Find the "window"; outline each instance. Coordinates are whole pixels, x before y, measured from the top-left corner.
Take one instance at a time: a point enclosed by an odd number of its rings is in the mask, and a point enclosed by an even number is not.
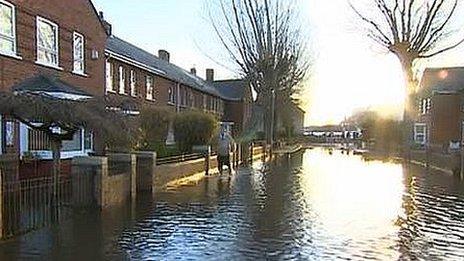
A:
[[[431,98],[425,98],[421,100],[420,105],[420,113],[422,114],[426,114],[430,113],[431,107],[432,107],[432,103]]]
[[[58,26],[54,23],[43,18],[37,16],[37,62],[42,64],[54,66],[58,66],[59,62],[59,56],[58,39],[59,35]]]
[[[16,55],[16,42],[15,21],[15,10],[14,6],[4,1],[0,1],[0,53],[10,55]]]
[[[136,75],[135,71],[131,70],[130,73],[130,88],[131,96],[137,96],[136,83]]]
[[[119,93],[121,94],[125,94],[125,79],[126,81],[125,73],[125,69],[121,66],[119,66],[118,77],[119,75]]]
[[[84,150],[89,151],[93,150],[93,133],[91,131],[87,130],[85,130],[84,133]]]
[[[146,99],[149,100],[153,100],[154,98],[153,78],[152,76],[147,76],[146,79]]]
[[[423,145],[426,143],[427,139],[427,129],[426,124],[422,123],[416,123],[414,126],[414,140],[417,144],[421,144]]]
[[[84,74],[85,70],[85,41],[83,35],[80,34],[74,31],[73,36],[73,62],[74,60],[73,67],[73,72],[76,73],[80,74]]]
[[[202,103],[203,110],[206,110],[207,108],[207,97],[204,93],[203,95],[203,105]]]
[[[189,107],[193,107],[194,105],[194,96],[191,90],[190,92],[189,90],[188,95],[188,105]]]
[[[170,86],[168,90],[168,96],[169,94],[168,101],[171,104],[175,104],[176,102],[176,97],[175,93],[174,88],[173,86]]]
[[[66,152],[75,151],[81,151],[82,149],[82,130],[78,130],[74,135],[72,140],[64,140],[62,143],[62,151]]]
[[[106,61],[106,91],[109,92],[114,92],[113,86],[113,65],[108,61]]]
[[[181,88],[180,90],[181,100],[181,104],[182,106],[186,106],[187,105],[187,101],[186,92],[185,88]]]
[[[8,147],[13,147],[15,144],[14,139],[15,141],[15,125],[13,121],[6,121],[5,124],[5,145]]]

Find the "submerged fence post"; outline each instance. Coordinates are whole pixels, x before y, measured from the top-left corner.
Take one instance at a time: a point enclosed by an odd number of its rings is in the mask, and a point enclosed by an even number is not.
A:
[[[4,197],[3,188],[3,176],[1,168],[0,171],[0,239],[3,239],[4,237],[4,232],[3,234],[4,229],[4,225],[3,208]]]
[[[131,188],[130,186],[131,192],[131,199],[133,202],[136,198],[137,192],[137,156],[134,154],[130,154],[131,175]]]
[[[205,175],[207,176],[209,175],[210,167],[211,150],[211,147],[209,146],[207,146],[207,148],[205,152]]]
[[[460,168],[460,179],[463,180],[464,180],[464,149],[462,144],[461,146],[461,153]]]

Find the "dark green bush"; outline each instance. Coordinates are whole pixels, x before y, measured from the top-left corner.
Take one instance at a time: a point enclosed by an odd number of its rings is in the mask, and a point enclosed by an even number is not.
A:
[[[169,130],[170,123],[173,119],[174,113],[168,108],[163,107],[161,108],[156,108],[148,107],[142,109],[140,115],[140,128],[138,149],[147,150],[158,151],[160,149],[164,148]]]
[[[136,117],[128,116],[123,120],[125,120],[124,127],[118,126],[120,125],[115,125],[114,129],[118,129],[121,131],[114,131],[110,133],[105,133],[104,137],[104,141],[105,145],[107,151],[116,152],[129,152],[133,150],[137,146],[140,129],[138,120]]]
[[[217,129],[218,125],[218,120],[213,115],[204,113],[199,111],[188,111],[180,113],[176,117],[174,123],[174,132],[177,145],[179,149],[183,152],[190,152],[193,145],[205,145],[210,143],[213,136]]]

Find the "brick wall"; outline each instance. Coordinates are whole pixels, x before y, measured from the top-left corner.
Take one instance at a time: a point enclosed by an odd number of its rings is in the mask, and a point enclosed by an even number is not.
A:
[[[450,94],[444,95],[436,95],[432,97],[431,123],[430,136],[430,142],[433,144],[448,144],[450,140],[459,141],[461,136],[461,99],[460,95],[456,94]]]
[[[36,74],[47,74],[56,75],[65,81],[90,93],[96,95],[103,95],[104,77],[104,51],[106,39],[106,34],[91,4],[88,0],[36,0],[32,1],[26,0],[10,0],[8,1],[16,7],[16,23],[17,53],[22,58],[21,60],[4,56],[0,56],[0,90],[9,90],[13,85],[22,81]],[[64,70],[59,70],[35,64],[36,60],[36,16],[41,16],[59,25],[59,65]],[[73,69],[73,31],[77,31],[85,37],[85,73],[89,76],[80,76],[72,73]],[[91,60],[92,49],[98,51],[99,55],[99,59]]]

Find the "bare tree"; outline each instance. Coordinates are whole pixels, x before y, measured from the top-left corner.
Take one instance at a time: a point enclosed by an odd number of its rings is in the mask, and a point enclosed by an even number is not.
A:
[[[239,69],[240,73],[252,86],[258,94],[257,103],[265,108],[264,119],[265,130],[269,141],[272,139],[271,134],[274,127],[272,123],[274,115],[272,106],[274,97],[278,97],[276,106],[284,106],[290,101],[294,100],[309,67],[309,62],[305,53],[306,47],[305,37],[298,22],[298,15],[291,1],[267,0],[220,0],[218,10],[210,10],[210,18],[214,29],[218,38],[231,60]],[[253,118],[256,119],[257,115],[253,112]]]
[[[407,82],[404,121],[407,123],[411,121],[412,117],[414,103],[411,96],[415,91],[417,83],[413,70],[414,63],[420,59],[433,57],[455,48],[464,42],[464,38],[456,40],[450,43],[453,31],[450,25],[452,21],[457,15],[456,11],[461,0],[371,0],[375,11],[371,14],[367,14],[351,4],[351,6],[355,12],[366,25],[368,32],[368,36],[380,46],[392,53],[396,55],[400,62]]]

